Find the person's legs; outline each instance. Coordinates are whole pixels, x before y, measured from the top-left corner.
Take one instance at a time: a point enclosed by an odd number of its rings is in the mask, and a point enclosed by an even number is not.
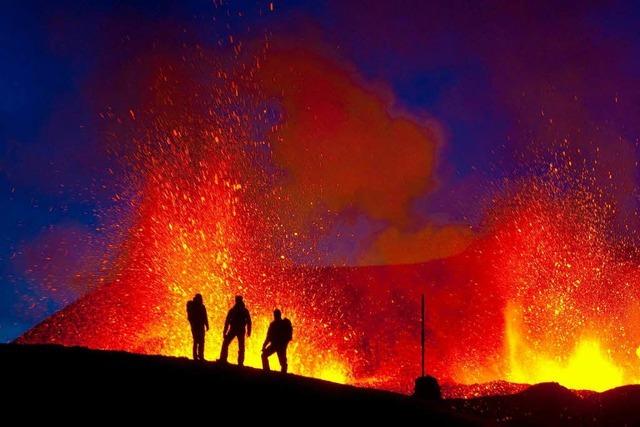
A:
[[[276,350],[273,345],[268,345],[262,352],[262,359],[263,369],[266,371],[270,371],[270,367],[268,357],[272,355]]]
[[[277,349],[277,354],[281,368],[281,372],[286,373],[287,373],[288,367],[286,351],[287,351],[287,346],[286,344]]]
[[[228,357],[228,348],[230,344],[234,337],[231,333],[229,333],[224,337],[221,349],[220,357],[220,361],[225,362],[227,361]]]
[[[244,362],[245,350],[245,339],[244,332],[241,332],[237,334],[238,342],[238,364],[239,366],[243,366]]]
[[[192,330],[193,346],[193,359],[196,360],[197,360],[198,356],[197,341],[196,333],[193,328]]]
[[[198,356],[199,360],[204,361],[204,353],[205,339],[204,330],[199,340]]]
[[[202,360],[203,356],[204,336],[204,330],[192,329],[193,341],[193,354],[194,360]]]

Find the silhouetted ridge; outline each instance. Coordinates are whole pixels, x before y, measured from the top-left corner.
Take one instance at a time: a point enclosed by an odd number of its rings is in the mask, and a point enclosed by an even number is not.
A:
[[[126,424],[134,419],[146,425],[158,421],[165,424],[170,420],[197,419],[199,423],[214,420],[236,420],[242,426],[250,422],[285,425],[306,425],[322,423],[340,425],[346,422],[399,425],[409,422],[432,426],[463,426],[486,425],[521,426],[640,426],[640,385],[629,385],[601,393],[579,394],[554,383],[538,384],[512,395],[430,401],[390,392],[342,385],[316,379],[225,364],[189,360],[185,358],[153,356],[52,345],[27,345],[1,344],[0,349],[0,374],[3,380],[3,406],[24,420],[42,417],[52,425],[55,419],[65,423],[76,421],[91,424],[109,417]]]

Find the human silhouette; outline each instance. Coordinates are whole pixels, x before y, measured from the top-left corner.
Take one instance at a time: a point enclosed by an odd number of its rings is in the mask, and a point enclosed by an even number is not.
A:
[[[245,341],[245,331],[248,338],[251,334],[251,319],[250,314],[244,303],[242,296],[235,296],[235,304],[229,311],[226,317],[223,333],[223,340],[220,357],[221,362],[227,362],[228,354],[228,347],[233,339],[237,337],[238,343],[238,365],[242,367],[244,363]]]
[[[204,360],[204,352],[205,330],[209,330],[208,318],[206,308],[204,305],[202,296],[199,293],[194,296],[193,300],[187,301],[187,315],[191,328],[193,340],[193,360]]]
[[[286,373],[288,368],[286,352],[288,344],[291,341],[293,329],[290,320],[286,318],[282,319],[281,311],[278,308],[273,311],[274,319],[270,324],[267,335],[262,347],[262,357],[263,369],[269,371],[270,369],[268,357],[275,353],[277,353],[281,368],[281,372]]]

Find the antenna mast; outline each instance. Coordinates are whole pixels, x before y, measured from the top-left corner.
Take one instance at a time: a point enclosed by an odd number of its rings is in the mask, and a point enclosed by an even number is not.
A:
[[[425,375],[425,298],[424,293],[421,296],[421,376],[424,377]]]

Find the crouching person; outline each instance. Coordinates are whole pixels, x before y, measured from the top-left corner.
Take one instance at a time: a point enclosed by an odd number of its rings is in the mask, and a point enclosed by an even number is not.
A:
[[[268,357],[275,353],[277,354],[281,368],[281,372],[286,373],[288,368],[286,355],[288,343],[292,340],[292,325],[289,319],[286,318],[282,319],[281,311],[277,308],[274,312],[274,319],[269,326],[266,338],[262,348],[262,361],[264,370],[270,371],[270,369]]]

